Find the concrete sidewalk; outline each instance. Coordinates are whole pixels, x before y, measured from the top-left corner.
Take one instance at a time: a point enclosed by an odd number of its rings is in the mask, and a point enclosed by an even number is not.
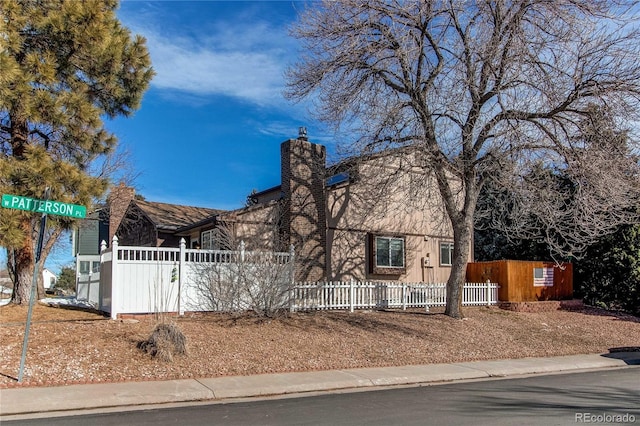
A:
[[[616,368],[640,364],[640,352],[620,352],[602,355],[579,355],[545,358],[532,358],[394,367],[349,369],[328,371],[271,374],[200,379],[116,383],[6,389],[0,390],[0,416],[7,416],[80,410],[100,409],[198,401],[218,401],[227,399],[291,394],[311,392],[365,388],[371,389],[377,386],[430,384],[463,380],[576,371],[580,370]]]

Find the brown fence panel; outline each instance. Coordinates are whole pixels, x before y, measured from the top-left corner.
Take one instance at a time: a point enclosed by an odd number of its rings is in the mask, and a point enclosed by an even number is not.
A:
[[[557,264],[554,262],[501,260],[500,261],[480,262],[468,263],[466,282],[485,282],[489,280],[500,285],[498,296],[500,301],[509,302],[519,302],[572,299],[573,295],[573,269],[570,263]]]

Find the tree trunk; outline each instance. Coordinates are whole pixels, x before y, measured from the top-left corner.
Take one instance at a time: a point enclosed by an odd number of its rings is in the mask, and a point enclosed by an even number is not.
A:
[[[25,246],[14,250],[14,258],[15,261],[14,266],[15,279],[14,284],[14,289],[11,302],[15,304],[25,304],[29,303],[33,274],[34,262],[33,251],[32,247]]]
[[[35,263],[35,253],[34,242],[32,236],[32,222],[28,219],[24,219],[21,224],[25,237],[21,247],[13,249],[11,259],[12,265],[11,265],[14,275],[14,289],[11,302],[15,304],[28,304],[30,299],[30,295],[33,276],[33,271]],[[41,278],[38,282],[42,282]]]
[[[453,223],[454,235],[454,246],[451,273],[447,283],[447,294],[445,314],[451,317],[459,319],[463,318],[462,308],[463,292],[464,286],[466,279],[466,269],[470,251],[472,227],[472,221],[463,219],[457,223]]]

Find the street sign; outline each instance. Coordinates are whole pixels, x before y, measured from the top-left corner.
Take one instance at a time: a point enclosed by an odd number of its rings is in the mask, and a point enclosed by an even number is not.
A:
[[[5,208],[14,209],[37,212],[38,213],[49,214],[72,217],[75,218],[86,218],[86,207],[79,205],[65,203],[57,201],[45,200],[41,200],[15,195],[3,194],[1,204]]]

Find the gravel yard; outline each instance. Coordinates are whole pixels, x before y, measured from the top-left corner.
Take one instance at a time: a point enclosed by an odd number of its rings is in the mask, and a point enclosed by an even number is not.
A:
[[[66,384],[209,377],[266,373],[455,362],[477,360],[549,356],[608,352],[613,347],[640,346],[640,318],[590,308],[542,313],[517,313],[490,307],[465,308],[465,320],[456,320],[437,312],[426,313],[419,310],[397,311],[360,311],[353,313],[338,311],[299,313],[276,319],[258,318],[250,315],[202,314],[173,318],[187,338],[187,355],[175,357],[173,362],[158,361],[136,348],[137,343],[147,338],[157,321],[152,317],[136,320],[111,320],[87,311],[37,305],[34,312],[23,383],[17,381],[27,311],[25,306],[0,306],[0,388],[19,386],[49,386]]]

